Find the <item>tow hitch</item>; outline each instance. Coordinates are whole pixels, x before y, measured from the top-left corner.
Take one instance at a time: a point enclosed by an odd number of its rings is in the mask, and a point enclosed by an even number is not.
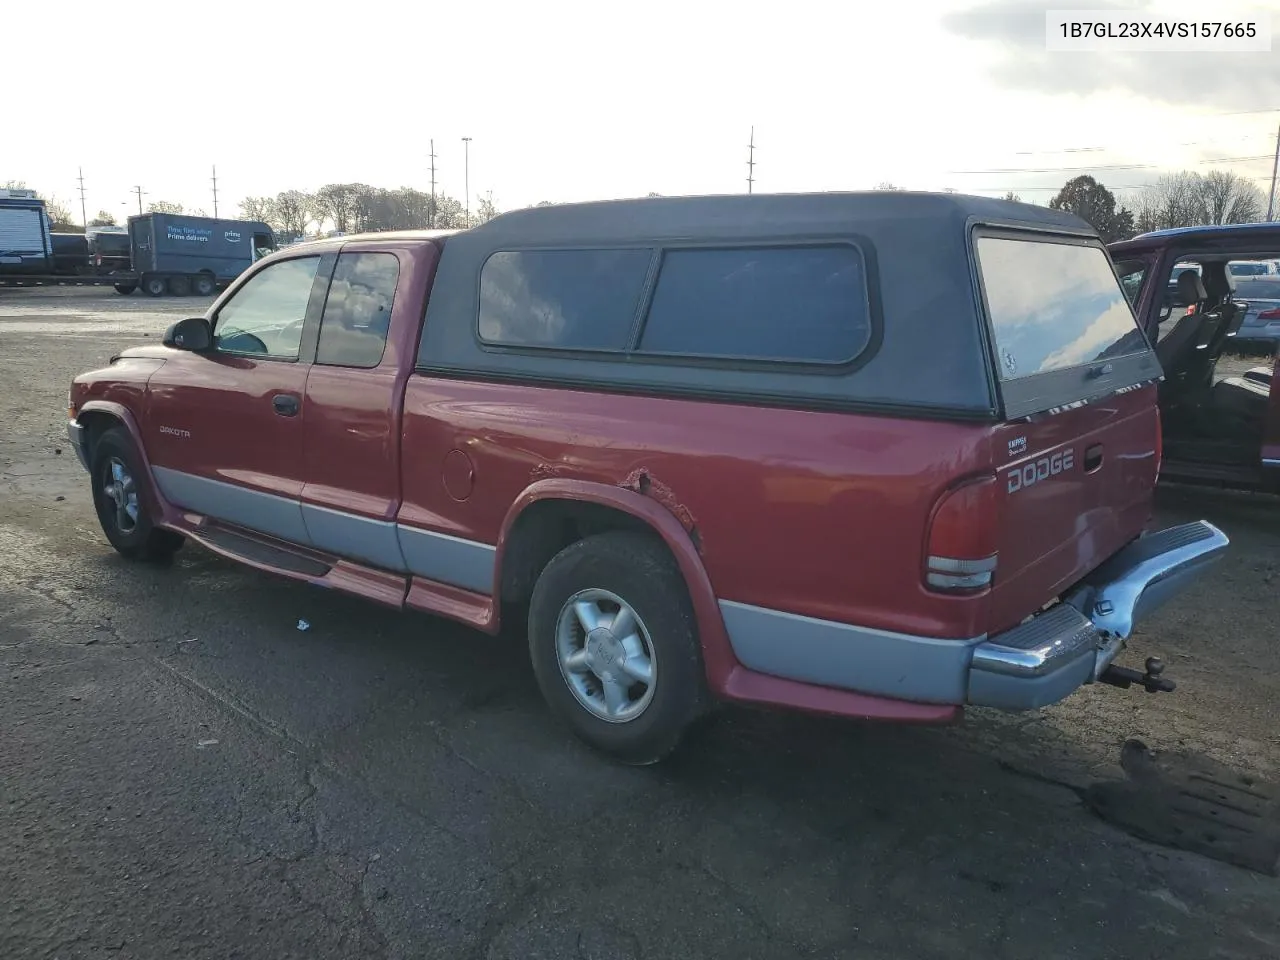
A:
[[[1149,693],[1175,691],[1176,685],[1173,681],[1163,678],[1164,665],[1161,659],[1151,656],[1145,662],[1145,673],[1140,673],[1133,669],[1110,665],[1098,676],[1098,682],[1104,683],[1127,689],[1134,684],[1140,685]]]

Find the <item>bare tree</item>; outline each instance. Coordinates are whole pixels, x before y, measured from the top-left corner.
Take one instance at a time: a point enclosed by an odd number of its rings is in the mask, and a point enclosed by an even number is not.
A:
[[[1263,218],[1265,201],[1262,192],[1250,181],[1230,171],[1215,170],[1200,178],[1199,190],[1204,222],[1211,224],[1229,224],[1257,222]]]
[[[492,191],[488,191],[485,197],[481,198],[478,204],[474,218],[477,223],[485,223],[497,216],[499,212],[493,200]]]
[[[182,204],[161,200],[152,202],[148,206],[148,212],[155,213],[180,215],[184,212],[184,208]]]
[[[1155,183],[1142,191],[1137,200],[1135,215],[1135,226],[1141,232],[1202,224],[1206,221],[1202,193],[1202,179],[1198,173],[1191,171],[1182,171],[1161,176]]]
[[[273,197],[254,197],[250,196],[245,198],[240,202],[239,207],[241,214],[245,219],[265,222],[274,225]]]
[[[315,195],[315,204],[317,211],[317,219],[327,218],[332,221],[336,231],[346,233],[350,228],[358,207],[362,185],[354,184],[329,184],[320,188]]]
[[[113,226],[117,225],[117,221],[113,214],[105,210],[100,210],[90,222],[90,226]]]
[[[289,190],[279,193],[269,204],[270,217],[264,219],[282,231],[296,237],[303,236],[313,221],[319,219],[322,215],[319,211],[314,197],[302,191]]]
[[[880,191],[900,191],[903,189],[888,181],[882,181],[876,185],[875,190]]]
[[[1011,190],[1006,193],[1004,199],[1007,201],[1016,202],[1020,202],[1022,198],[1018,194]]]
[[[61,232],[79,232],[83,230],[82,226],[76,222],[68,206],[55,198],[47,198],[41,197],[45,204],[46,212],[53,230]]]

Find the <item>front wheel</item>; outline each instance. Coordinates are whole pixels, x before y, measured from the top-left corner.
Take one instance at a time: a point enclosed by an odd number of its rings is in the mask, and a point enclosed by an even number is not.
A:
[[[536,583],[530,603],[528,640],[533,668],[544,698],[583,741],[631,765],[657,762],[672,752],[691,723],[699,716],[707,700],[699,641],[693,611],[682,575],[661,543],[650,536],[631,532],[611,532],[586,538],[564,549],[547,564]]]
[[[148,295],[155,297],[163,296],[167,291],[167,285],[166,278],[162,276],[148,275],[143,277],[143,288]]]
[[[167,561],[182,545],[185,538],[173,532],[155,527],[147,507],[144,486],[146,481],[129,433],[122,427],[115,427],[105,431],[94,444],[91,457],[91,480],[94,505],[101,526],[109,542],[122,555],[130,559]]]

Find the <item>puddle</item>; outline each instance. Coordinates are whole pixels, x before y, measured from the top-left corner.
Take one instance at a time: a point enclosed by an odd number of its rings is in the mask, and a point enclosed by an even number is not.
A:
[[[1195,753],[1152,751],[1139,740],[1128,740],[1121,751],[1121,765],[1128,779],[1097,783],[1085,790],[1085,801],[1097,816],[1144,840],[1192,852],[1271,876],[1280,876],[1280,787]]]

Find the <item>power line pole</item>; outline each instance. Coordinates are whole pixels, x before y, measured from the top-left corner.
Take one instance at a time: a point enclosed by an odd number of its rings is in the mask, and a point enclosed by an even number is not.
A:
[[[88,224],[87,217],[84,180],[82,167],[78,167],[78,171],[79,191],[82,209],[82,221],[87,231]]]
[[[470,227],[469,198],[469,145],[472,139],[471,137],[463,137],[464,147],[464,184],[465,196],[464,200],[465,206],[466,226]]]
[[[1273,211],[1276,192],[1277,180],[1277,171],[1280,170],[1280,128],[1277,129],[1277,142],[1275,154],[1275,158],[1273,162],[1273,173],[1271,185],[1270,195],[1268,203],[1268,213],[1267,218],[1270,222],[1273,218]]]
[[[216,164],[212,166],[212,182],[213,204],[213,216],[216,220],[218,216],[218,192],[217,185]]]
[[[139,216],[143,213],[142,198],[145,192],[141,185],[136,185],[133,189],[137,196]]]
[[[748,174],[747,182],[749,194],[753,193],[754,175],[753,177],[754,165],[754,126],[752,126],[749,143]]]
[[[430,174],[431,178],[430,184],[431,188],[431,195],[429,211],[429,221],[428,226],[433,229],[435,225],[436,201],[436,180],[434,142],[433,139],[429,141]]]

